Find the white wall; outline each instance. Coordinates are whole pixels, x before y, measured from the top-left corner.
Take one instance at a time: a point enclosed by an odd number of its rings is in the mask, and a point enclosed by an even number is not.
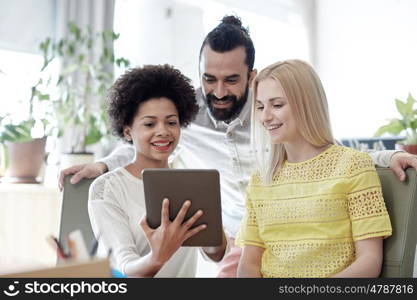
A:
[[[0,0],[0,49],[14,51],[39,54],[40,51],[37,45],[47,37],[55,35],[55,0],[24,0],[14,1]]]
[[[192,79],[195,86],[199,86],[198,65],[198,57],[201,44],[206,34],[216,26],[225,14],[236,14],[241,17],[244,26],[248,26],[256,48],[255,68],[260,69],[275,61],[290,58],[300,58],[311,61],[313,57],[313,48],[310,34],[314,26],[311,12],[314,7],[314,1],[294,0],[259,0],[255,3],[251,0],[116,0],[115,13],[115,31],[121,33],[121,37],[116,46],[116,54],[129,58],[133,66],[147,64],[171,63]]]
[[[417,97],[417,0],[316,0],[316,26],[317,30],[316,57],[315,65],[324,83],[330,105],[330,111],[336,137],[371,136],[379,126],[383,124],[387,118],[396,117],[394,98],[405,99],[410,91]]]
[[[115,31],[121,33],[120,38],[116,47],[117,54],[129,58],[132,66],[148,64],[160,64],[169,63],[178,68],[194,81],[198,80],[198,55],[201,43],[204,37],[202,10],[196,7],[172,0],[116,0],[115,12],[116,15],[114,27]],[[116,17],[123,15],[123,19]]]

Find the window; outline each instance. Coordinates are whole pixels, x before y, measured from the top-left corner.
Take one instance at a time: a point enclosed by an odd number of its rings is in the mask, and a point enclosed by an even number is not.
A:
[[[9,51],[0,49],[0,69],[2,73],[0,75],[0,99],[1,115],[4,115],[8,113],[13,114],[13,121],[18,122],[26,118],[29,111],[28,104],[31,94],[31,87],[36,84],[39,77],[39,71],[42,65],[43,59],[40,55],[32,54],[21,52]]]
[[[51,37],[55,36],[55,30],[56,0],[23,0],[18,1],[0,1],[0,108],[0,117],[8,113],[13,114],[13,119],[16,123],[27,117],[28,111],[28,104],[31,94],[31,87],[36,84],[43,61],[38,47],[39,43],[48,36]]]

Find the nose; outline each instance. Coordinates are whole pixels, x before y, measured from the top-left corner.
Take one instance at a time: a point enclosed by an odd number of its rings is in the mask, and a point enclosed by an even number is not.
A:
[[[262,124],[267,125],[270,121],[272,118],[271,113],[269,108],[265,107],[264,108],[260,116],[260,120]]]
[[[213,93],[219,100],[227,95],[226,87],[225,89],[224,83],[219,80],[217,83]]]
[[[157,129],[156,134],[157,136],[162,137],[166,137],[170,136],[170,132],[166,124],[164,122],[163,124],[159,124],[156,129]]]

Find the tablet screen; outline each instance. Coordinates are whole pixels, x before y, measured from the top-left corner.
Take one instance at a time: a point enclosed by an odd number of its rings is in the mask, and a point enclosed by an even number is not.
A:
[[[157,228],[161,223],[161,216],[162,202],[164,198],[169,198],[169,212],[170,220],[173,220],[186,200],[191,200],[191,206],[186,215],[185,222],[200,209],[205,213],[197,220],[193,227],[197,226],[201,224],[206,224],[207,228],[201,231],[184,242],[182,246],[218,246],[222,244],[222,227],[220,187],[219,174],[217,170],[195,169],[145,169],[142,173],[143,178],[147,218],[148,223],[151,228]]]

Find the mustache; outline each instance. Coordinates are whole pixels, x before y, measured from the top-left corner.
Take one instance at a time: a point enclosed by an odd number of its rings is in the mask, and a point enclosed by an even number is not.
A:
[[[227,101],[237,101],[237,97],[232,95],[228,95],[221,98],[218,98],[212,94],[207,94],[206,97],[207,100],[212,101],[226,102]]]

